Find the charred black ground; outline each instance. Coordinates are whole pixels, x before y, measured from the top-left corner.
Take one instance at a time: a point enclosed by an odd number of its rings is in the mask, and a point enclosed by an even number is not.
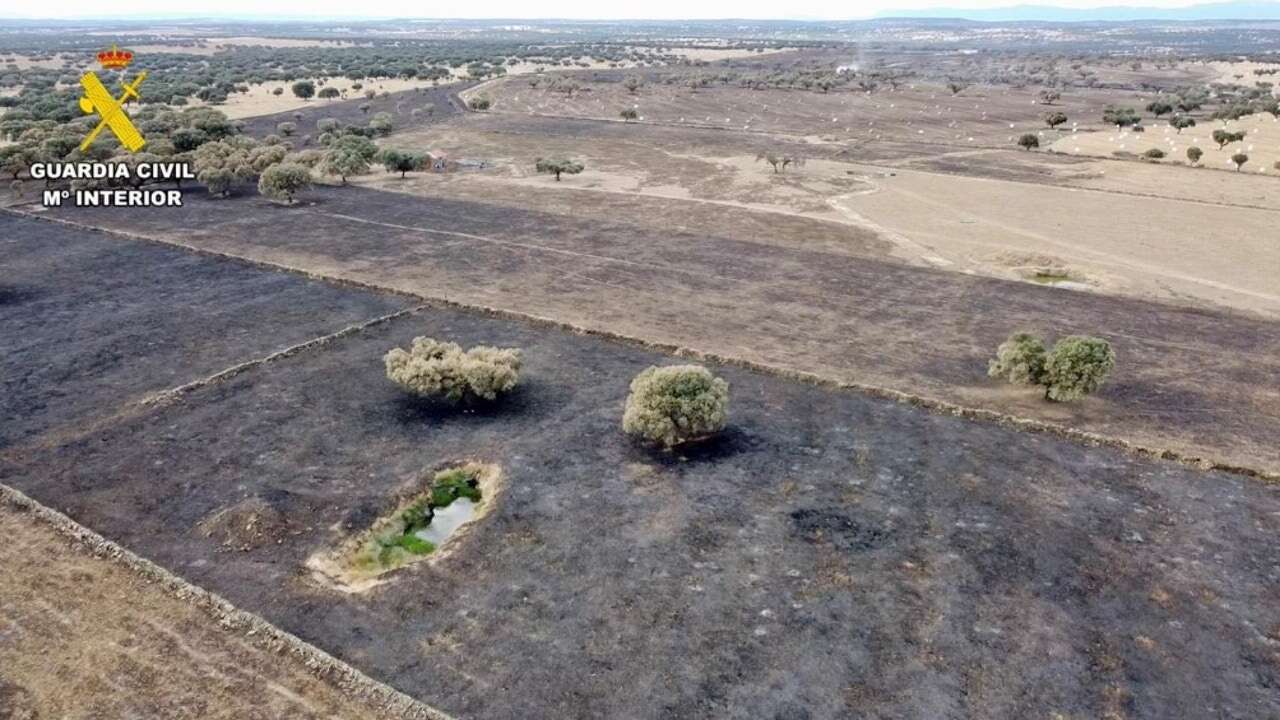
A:
[[[344,291],[328,284],[287,273],[252,271],[236,262],[211,263],[208,259],[180,250],[141,243],[124,243],[106,234],[65,230],[2,215],[0,222],[0,326],[0,379],[4,391],[0,398],[0,448],[53,429],[68,430],[115,413],[127,402],[200,379],[232,366],[409,306],[410,299]]]
[[[872,717],[1180,717],[1193,707],[1212,717],[1265,717],[1280,712],[1280,618],[1274,538],[1280,527],[1280,496],[1272,485],[952,418],[730,367],[713,368],[732,383],[731,430],[722,441],[688,456],[653,454],[629,443],[618,428],[628,380],[642,368],[674,358],[598,339],[450,309],[426,309],[259,367],[61,444],[56,433],[148,391],[196,378],[158,376],[153,367],[207,360],[213,370],[350,322],[304,323],[340,307],[358,321],[404,306],[404,298],[307,281],[242,264],[4,215],[9,291],[0,318],[6,396],[41,379],[50,363],[92,364],[99,348],[86,340],[130,302],[148,317],[87,403],[27,391],[5,418],[38,439],[0,454],[0,479],[419,698],[464,717]],[[302,566],[306,556],[372,521],[391,498],[445,459],[478,457],[502,466],[509,485],[501,500],[444,563],[412,568],[366,595],[349,595],[315,586]],[[446,411],[409,402],[382,374],[379,359],[386,349],[422,335],[524,348],[524,383],[506,402],[481,412]],[[201,520],[252,497],[274,508],[289,530],[248,550],[230,551],[200,530]],[[260,302],[235,323],[192,328],[188,344],[168,343],[202,318],[227,313],[228,297],[188,291],[216,283]],[[196,317],[167,319],[178,295]],[[139,297],[133,288],[142,266],[151,290]],[[57,247],[56,272],[37,262]],[[128,258],[131,269],[103,263],[103,257]],[[244,357],[220,349],[233,335]]]

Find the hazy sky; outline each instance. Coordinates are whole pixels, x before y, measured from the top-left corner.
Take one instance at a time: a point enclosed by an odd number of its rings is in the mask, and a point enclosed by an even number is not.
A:
[[[98,18],[105,17],[140,16],[199,16],[228,15],[238,17],[280,16],[295,17],[352,17],[356,12],[365,17],[642,19],[767,18],[794,19],[858,19],[897,9],[944,7],[983,8],[1027,4],[1040,4],[1067,7],[1092,7],[1126,5],[1173,7],[1193,4],[1187,0],[899,0],[790,0],[786,2],[755,0],[650,0],[643,2],[601,2],[589,0],[489,0],[482,2],[425,3],[405,0],[218,0],[193,5],[167,0],[129,0],[123,3],[104,4],[99,0],[66,0],[40,4],[11,0],[0,12],[0,17],[19,18]]]

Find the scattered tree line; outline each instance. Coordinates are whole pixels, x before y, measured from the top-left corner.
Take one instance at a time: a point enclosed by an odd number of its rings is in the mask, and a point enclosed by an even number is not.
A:
[[[622,417],[622,431],[642,442],[667,449],[712,438],[724,429],[728,420],[729,384],[703,367],[695,365],[672,366],[652,366],[639,373],[631,382]],[[454,405],[473,405],[492,402],[514,390],[519,383],[522,360],[520,349],[477,346],[464,350],[459,344],[426,337],[416,337],[408,349],[392,348],[383,358],[386,377],[408,393],[427,400]]]
[[[1019,332],[1012,335],[998,347],[996,357],[989,362],[988,374],[992,377],[1004,379],[1013,384],[1043,387],[1045,398],[1057,402],[1074,401],[1094,392],[1103,384],[1115,365],[1116,357],[1109,342],[1100,338],[1078,335],[1067,336],[1057,341],[1051,350],[1047,350],[1043,340],[1031,333]]]

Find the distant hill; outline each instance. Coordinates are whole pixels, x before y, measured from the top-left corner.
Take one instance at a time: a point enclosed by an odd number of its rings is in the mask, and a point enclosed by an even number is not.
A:
[[[1280,2],[1260,2],[1241,0],[1227,2],[1200,4],[1174,8],[1160,7],[1125,6],[1090,8],[1068,8],[1043,5],[1021,5],[987,9],[933,8],[917,10],[895,10],[878,14],[878,18],[954,18],[988,22],[1124,22],[1144,20],[1183,21],[1214,20],[1280,20]]]

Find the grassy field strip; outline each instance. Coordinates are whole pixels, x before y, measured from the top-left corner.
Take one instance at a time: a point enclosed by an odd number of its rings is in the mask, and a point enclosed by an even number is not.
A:
[[[241,610],[222,597],[192,584],[162,567],[109,540],[58,511],[44,506],[16,489],[0,483],[0,504],[36,519],[95,555],[119,564],[172,597],[207,614],[210,621],[226,632],[240,636],[256,647],[268,652],[288,655],[352,699],[379,709],[379,717],[402,718],[409,720],[454,720],[453,718],[371,678],[355,668],[295,636],[276,627],[257,615]]]

